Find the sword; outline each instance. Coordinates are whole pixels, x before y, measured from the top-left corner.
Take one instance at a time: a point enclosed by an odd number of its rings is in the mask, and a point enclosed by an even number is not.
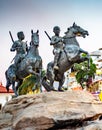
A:
[[[9,31],[10,36],[13,43],[14,43],[14,41],[13,37],[11,33],[11,31]]]
[[[51,42],[51,38],[46,31],[44,31],[47,36]]]

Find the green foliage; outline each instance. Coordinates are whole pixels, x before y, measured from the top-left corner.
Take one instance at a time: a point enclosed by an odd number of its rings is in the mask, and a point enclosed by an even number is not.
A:
[[[39,88],[40,86],[40,82],[38,82],[38,77],[34,75],[31,75],[30,73],[30,75],[25,78],[24,78],[23,82],[19,88],[18,91],[19,96],[20,95],[24,95],[30,92],[31,91],[33,90],[31,89],[35,90]],[[41,77],[44,77],[45,75],[45,70],[42,70]]]
[[[35,75],[30,75],[26,77],[23,81],[22,85],[19,87],[18,91],[19,95],[27,94],[31,89],[32,91],[32,89],[36,82],[36,78]]]
[[[74,70],[77,72],[75,76],[78,83],[80,83],[82,86],[85,81],[86,83],[89,77],[93,77],[96,71],[96,66],[93,62],[92,58],[90,58],[90,68],[88,68],[88,61],[85,61],[79,64],[75,63],[74,66]]]

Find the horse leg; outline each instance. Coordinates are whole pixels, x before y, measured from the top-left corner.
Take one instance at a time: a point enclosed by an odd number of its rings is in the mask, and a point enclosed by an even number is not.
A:
[[[27,73],[30,74],[38,75],[39,77],[39,73],[37,73],[34,71],[32,66],[28,66],[27,69]]]
[[[86,61],[88,61],[88,69],[90,66],[90,56],[88,55],[85,57],[79,57],[76,62],[79,63]]]
[[[33,93],[34,91],[39,89],[40,91],[41,92],[42,92],[41,83],[41,76],[36,75],[36,82],[32,89]]]
[[[6,88],[7,92],[9,92],[9,88],[11,84],[10,80],[7,79],[6,84]]]
[[[50,81],[50,86],[51,90],[54,90],[55,92],[55,88],[53,86],[54,80],[52,78]]]
[[[83,53],[88,54],[88,52],[84,50],[81,48],[79,49],[80,53]]]
[[[61,75],[62,78],[59,80],[59,84],[58,91],[64,91],[63,86],[65,79],[64,73],[62,77]]]
[[[11,84],[10,80],[7,80],[6,86],[7,92],[9,92],[9,88],[12,83],[12,89],[14,92],[16,96],[18,96],[15,86],[15,82],[14,80]]]
[[[46,76],[42,79],[42,83],[43,87],[47,90],[45,91],[49,91],[47,92],[51,91],[51,88]]]
[[[84,53],[88,56],[80,58],[80,62],[88,60],[88,70],[90,67],[90,57],[89,53],[81,48],[80,47],[80,51],[79,49],[80,53]]]
[[[17,83],[16,88],[16,92],[21,84],[22,84],[23,80],[21,78]]]
[[[56,91],[53,86],[54,81],[50,79],[47,79],[46,75],[42,80],[42,84],[45,89],[49,92],[50,91]]]
[[[39,74],[40,75],[36,77],[38,77],[38,81],[40,89],[40,92],[42,92],[42,75],[41,77],[42,73],[42,65],[40,65],[40,69],[38,70]]]
[[[13,81],[12,84],[12,88],[14,92],[16,97],[18,96],[15,86],[15,81]]]
[[[6,82],[6,88],[7,92],[9,92],[9,88],[11,84],[10,80],[7,75],[7,71],[5,72]]]

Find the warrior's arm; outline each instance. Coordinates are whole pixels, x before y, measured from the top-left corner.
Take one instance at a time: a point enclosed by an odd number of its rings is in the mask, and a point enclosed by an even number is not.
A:
[[[60,37],[53,36],[51,39],[50,45],[53,45],[57,43],[62,42],[62,38]]]
[[[16,45],[18,45],[17,41],[15,41],[12,46],[10,50],[10,51],[14,51],[18,49],[16,48],[20,48]]]

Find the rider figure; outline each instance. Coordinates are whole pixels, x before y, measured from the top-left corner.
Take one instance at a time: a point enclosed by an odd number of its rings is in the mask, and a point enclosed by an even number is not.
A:
[[[28,50],[27,43],[23,41],[25,37],[23,32],[22,31],[17,33],[18,40],[16,42],[15,40],[10,50],[11,51],[16,51],[16,56],[14,58],[14,62],[17,68],[19,63],[20,63],[27,53]]]
[[[59,69],[58,65],[58,61],[60,56],[60,54],[64,46],[63,47],[62,37],[59,36],[60,32],[60,27],[59,26],[55,26],[53,29],[53,31],[55,34],[56,35],[52,36],[51,40],[50,45],[53,45],[54,49],[53,50],[53,54],[55,55],[54,60],[54,69],[57,70]]]

